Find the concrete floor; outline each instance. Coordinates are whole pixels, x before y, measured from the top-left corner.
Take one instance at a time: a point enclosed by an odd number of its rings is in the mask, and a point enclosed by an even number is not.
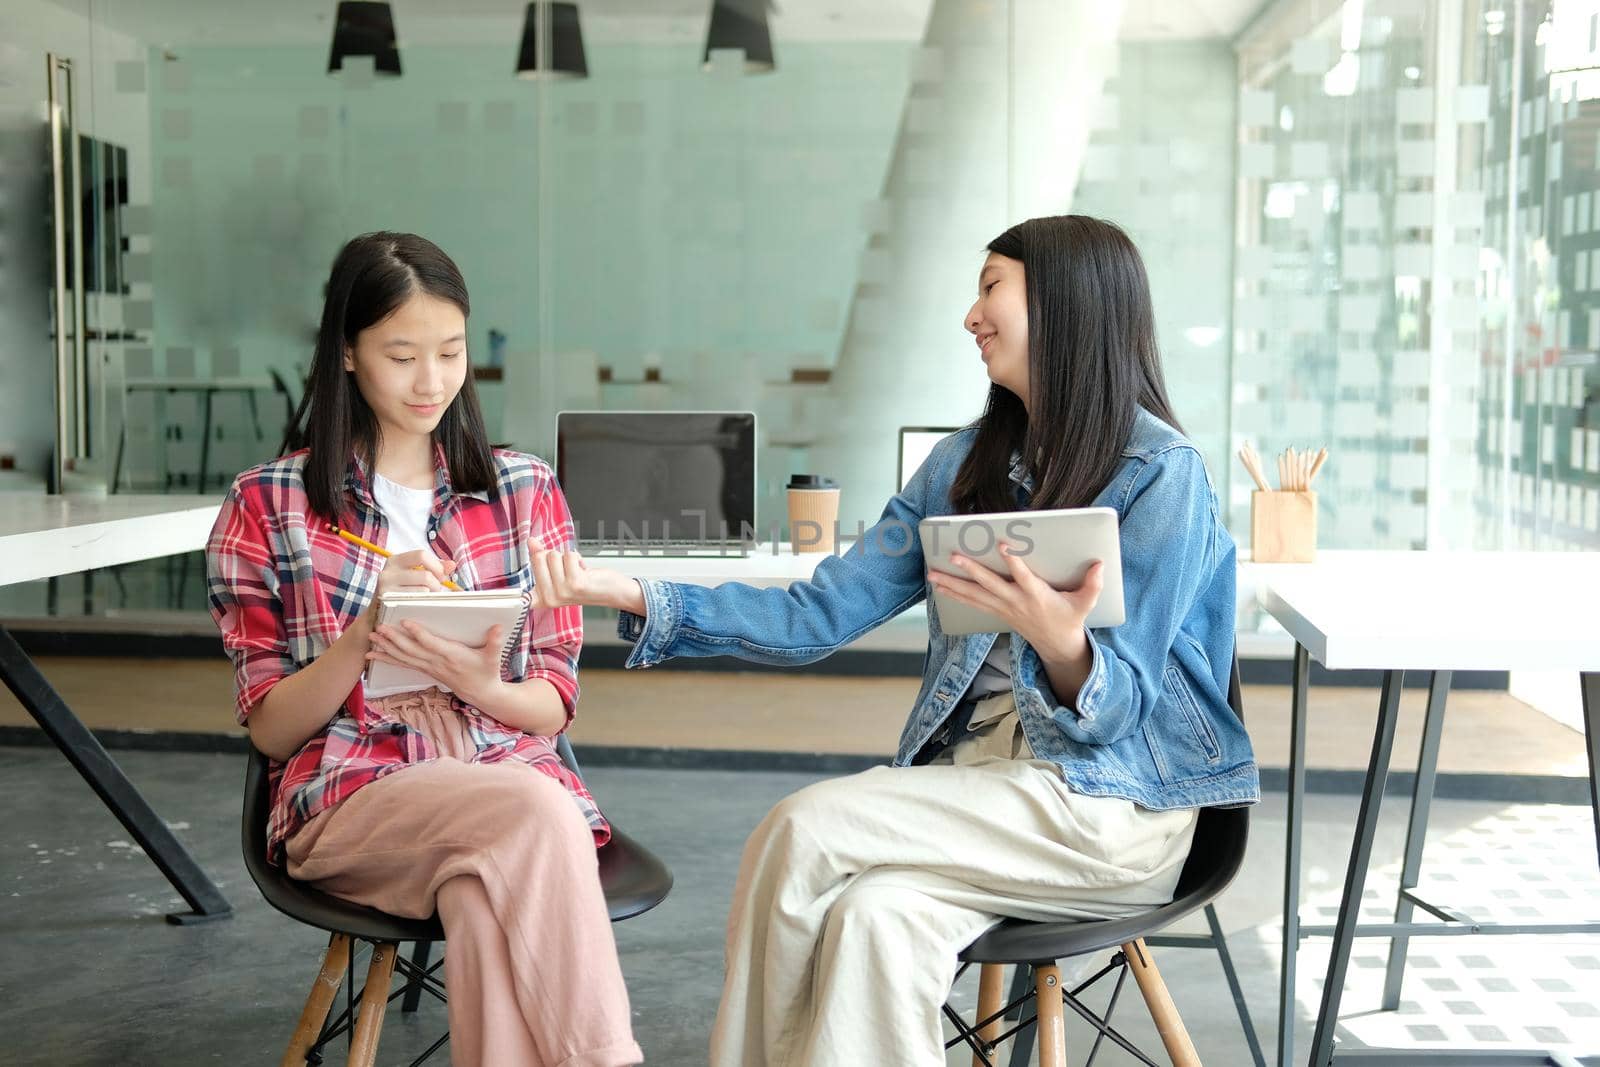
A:
[[[269,910],[247,878],[239,854],[240,756],[122,751],[115,756],[237,908],[231,920],[192,927],[169,926],[162,918],[179,900],[59,754],[48,748],[0,748],[0,801],[8,816],[0,847],[0,1007],[0,1062],[17,1065],[276,1063],[300,1009],[326,938]],[[636,1016],[636,1034],[651,1064],[701,1065],[720,984],[723,921],[742,841],[770,805],[815,775],[596,767],[587,776],[607,813],[671,865],[677,886],[666,904],[616,930]],[[1575,1056],[1600,1053],[1600,938],[1590,936],[1536,949],[1501,939],[1433,939],[1413,943],[1416,958],[1400,1013],[1374,1013],[1384,942],[1359,945],[1346,1002],[1345,1041],[1505,1048],[1540,1043]],[[1484,889],[1499,873],[1516,883],[1485,896],[1508,913],[1600,917],[1593,830],[1586,808],[1442,801],[1435,803],[1428,870],[1442,881]],[[1270,795],[1256,811],[1247,869],[1219,905],[1265,1045],[1273,1041],[1283,824],[1282,795]],[[1205,1063],[1249,1063],[1214,954],[1169,948],[1158,959]],[[1314,922],[1336,903],[1356,803],[1353,796],[1313,796],[1307,806],[1305,915]],[[444,1008],[428,1002],[409,1020],[392,1009],[384,1029],[379,1062],[406,1063],[444,1031]],[[1388,803],[1368,897],[1375,917],[1388,912],[1406,805]],[[1299,991],[1299,1040],[1304,1051],[1325,953],[1308,941]],[[1130,1035],[1158,1050],[1141,1003],[1133,998],[1119,1015]],[[971,1008],[976,982],[969,976],[954,991],[955,1003]],[[1082,1027],[1068,1026],[1077,1063],[1087,1043]],[[1133,1062],[1112,1048],[1097,1062]],[[950,1063],[970,1062],[958,1049]]]

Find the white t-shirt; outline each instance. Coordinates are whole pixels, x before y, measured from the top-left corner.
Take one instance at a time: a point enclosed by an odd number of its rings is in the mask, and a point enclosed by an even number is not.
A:
[[[389,533],[386,548],[392,555],[428,547],[427,531],[435,489],[416,489],[401,485],[374,471],[372,483],[373,498],[389,522]]]
[[[404,486],[373,472],[372,491],[375,502],[387,520],[389,528],[386,549],[393,555],[429,547],[427,534],[434,496],[434,489],[416,489]],[[407,686],[365,690],[365,697],[371,699],[409,690]]]
[[[998,693],[1008,691],[1012,689],[1011,669],[1011,636],[1009,632],[999,634],[993,646],[964,695],[965,699],[975,700]]]

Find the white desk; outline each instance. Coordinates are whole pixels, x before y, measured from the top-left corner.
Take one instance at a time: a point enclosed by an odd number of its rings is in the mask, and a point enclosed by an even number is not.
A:
[[[1353,942],[1358,936],[1392,939],[1382,1007],[1397,1009],[1409,937],[1419,935],[1600,933],[1600,923],[1489,924],[1426,900],[1416,891],[1450,675],[1456,669],[1572,671],[1581,685],[1592,798],[1600,837],[1600,553],[1458,553],[1334,552],[1314,563],[1265,567],[1264,605],[1296,641],[1292,706],[1278,1063],[1292,1064],[1295,959],[1301,937],[1332,933],[1333,945],[1308,1063],[1312,1065],[1411,1062],[1437,1058],[1429,1052],[1334,1051],[1333,1039]],[[1332,929],[1301,927],[1299,919],[1300,839],[1305,779],[1305,733],[1309,663],[1313,656],[1329,670],[1372,669],[1384,671],[1379,715],[1337,921]],[[1405,670],[1428,670],[1431,681],[1394,923],[1358,925],[1359,909],[1393,745],[1402,678]],[[1494,1064],[1566,1064],[1545,1052],[1494,1051]],[[1441,921],[1429,923],[1409,921],[1418,906]],[[1454,1063],[1471,1054],[1436,1050]]]
[[[4,514],[0,516],[0,586],[202,549],[220,506],[218,499],[195,496],[113,496],[104,498],[18,495],[7,499]],[[232,909],[214,884],[82,722],[73,713],[4,626],[0,624],[0,677],[194,911],[168,916],[175,923],[227,917]]]
[[[121,494],[104,497],[32,494],[7,495],[0,510],[0,586],[202,549],[219,509],[219,498],[197,495]]]
[[[714,586],[732,581],[763,587],[786,587],[792,582],[810,579],[819,563],[828,553],[792,554],[790,544],[759,544],[749,555],[667,556],[654,551],[599,552],[585,553],[584,559],[634,578],[664,579],[687,584]],[[848,542],[839,547],[840,555],[848,549]]]

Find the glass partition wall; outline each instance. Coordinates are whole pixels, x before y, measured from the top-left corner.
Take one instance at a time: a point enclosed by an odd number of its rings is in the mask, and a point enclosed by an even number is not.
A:
[[[1296,3],[1275,6],[1241,39],[1233,396],[1236,438],[1254,438],[1271,450],[1309,439],[1330,443],[1336,456],[1322,480],[1323,543],[1331,547],[1593,549],[1600,544],[1600,304],[1596,302],[1597,156],[1595,131],[1600,85],[1600,4],[1394,0],[1381,4]]]
[[[1111,6],[1050,0],[759,3],[754,0],[584,0],[576,5],[480,0],[466,7],[396,3],[14,0],[0,47],[0,181],[10,210],[0,211],[5,390],[0,390],[0,491],[38,492],[58,478],[75,491],[219,493],[236,471],[276,453],[311,354],[324,277],[340,243],[366,229],[409,229],[433,238],[462,265],[474,300],[468,342],[493,439],[550,458],[559,409],[749,409],[758,413],[758,527],[784,533],[784,481],[801,471],[839,479],[844,530],[872,521],[895,488],[900,427],[961,425],[979,414],[988,381],[962,324],[986,243],[1017,219],[1076,210],[1118,221],[1145,250],[1175,408],[1207,458],[1234,534],[1247,544],[1250,482],[1232,457],[1238,446],[1331,448],[1319,485],[1322,548],[1592,548],[1600,543],[1600,256],[1595,105],[1597,5],[1410,0]],[[124,567],[114,574],[0,592],[7,613],[199,611],[197,560]]]

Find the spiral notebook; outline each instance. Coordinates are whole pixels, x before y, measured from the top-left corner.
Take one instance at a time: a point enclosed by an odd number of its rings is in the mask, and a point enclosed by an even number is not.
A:
[[[522,590],[501,589],[474,591],[400,591],[384,594],[379,598],[377,625],[395,625],[412,619],[436,635],[463,642],[474,647],[482,647],[487,632],[496,625],[506,626],[506,637],[501,653],[502,664],[514,647],[526,618],[530,599]],[[367,669],[367,687],[376,691],[401,687],[423,689],[439,683],[418,670],[375,661]]]

